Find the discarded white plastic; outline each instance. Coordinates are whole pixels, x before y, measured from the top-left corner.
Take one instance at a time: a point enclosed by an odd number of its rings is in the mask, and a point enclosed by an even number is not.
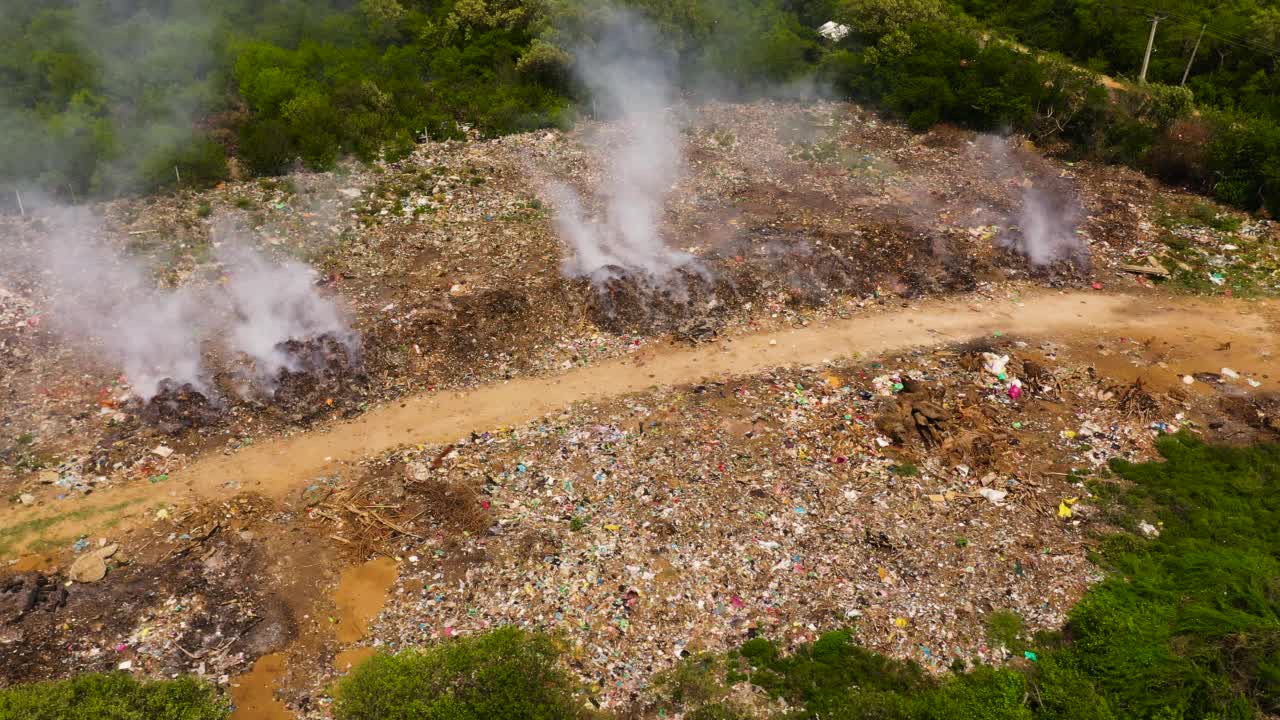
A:
[[[1220,374],[1226,377],[1233,379],[1239,379],[1239,373],[1228,367],[1223,367],[1220,372]]]
[[[1154,537],[1159,536],[1160,532],[1156,527],[1144,521],[1139,524],[1140,531],[1147,537]]]
[[[1183,383],[1187,385],[1191,385],[1195,383],[1195,379],[1190,375],[1184,375],[1182,379]]]
[[[1091,421],[1085,421],[1078,432],[1079,436],[1087,438],[1102,433],[1103,429],[1098,425]]]
[[[164,445],[159,445],[151,451],[153,454],[166,459],[174,453],[174,450]]]
[[[984,362],[984,370],[993,375],[998,376],[1005,372],[1006,367],[1010,359],[1009,355],[997,355],[993,353],[985,352],[982,355]]]
[[[838,42],[843,39],[849,34],[851,30],[849,26],[832,21],[828,21],[818,28],[818,33],[825,38],[834,42]]]
[[[979,494],[997,506],[1001,506],[1004,504],[1004,500],[1007,496],[1008,492],[991,488],[984,488],[979,491]]]

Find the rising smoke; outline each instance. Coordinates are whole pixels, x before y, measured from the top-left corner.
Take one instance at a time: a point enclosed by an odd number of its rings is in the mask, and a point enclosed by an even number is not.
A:
[[[107,360],[121,367],[134,389],[141,396],[148,400],[162,381],[167,378],[205,388],[200,338],[208,331],[207,306],[200,292],[190,288],[158,289],[142,266],[130,261],[97,239],[98,225],[86,210],[68,209],[52,213],[49,218],[51,230],[47,239],[34,248],[31,259],[52,299],[51,319],[58,332],[70,338],[99,338]]]
[[[107,360],[122,368],[134,393],[145,401],[155,396],[167,383],[191,387],[208,395],[215,394],[205,352],[217,347],[226,356],[249,362],[253,389],[269,393],[282,370],[297,371],[299,360],[284,349],[289,340],[307,341],[327,337],[341,344],[354,359],[360,342],[339,305],[316,290],[314,270],[296,261],[272,262],[252,249],[226,223],[217,223],[212,237],[224,274],[223,281],[206,286],[187,285],[172,289],[156,286],[147,267],[101,241],[101,224],[84,210],[61,210],[50,213],[49,232],[27,256],[27,265],[36,270],[52,302],[52,325],[62,336],[78,343],[100,342]]]
[[[348,359],[353,359],[359,340],[339,306],[331,299],[316,292],[316,271],[297,261],[272,262],[242,244],[225,243],[219,257],[230,272],[225,288],[232,308],[231,325],[223,338],[226,348],[233,353],[241,353],[252,360],[259,386],[271,384],[283,369],[292,372],[304,370],[304,359],[286,350],[285,341],[331,338],[348,350]]]
[[[983,172],[996,182],[1020,185],[1020,205],[1010,221],[1016,226],[1016,232],[1002,234],[999,239],[1003,246],[1024,256],[1032,266],[1042,267],[1065,261],[1083,264],[1087,262],[1088,250],[1076,233],[1083,212],[1068,184],[1034,171],[1027,159],[1011,147],[1009,138],[986,134],[978,137],[974,144],[976,157]]]
[[[589,277],[599,283],[623,273],[645,276],[651,281],[660,281],[682,267],[701,274],[706,273],[691,255],[668,247],[660,232],[665,200],[682,169],[681,137],[673,107],[676,101],[674,60],[658,50],[657,32],[646,19],[630,11],[612,9],[605,16],[602,29],[593,45],[575,48],[575,76],[593,96],[597,117],[612,120],[625,137],[618,146],[601,152],[600,162],[608,175],[596,204],[603,206],[594,217],[586,211],[584,200],[571,188],[562,184],[552,186],[558,230],[570,253],[563,264],[565,273],[575,277]]]

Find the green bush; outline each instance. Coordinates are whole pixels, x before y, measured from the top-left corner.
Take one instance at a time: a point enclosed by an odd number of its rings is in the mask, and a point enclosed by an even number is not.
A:
[[[1213,138],[1209,147],[1209,169],[1213,176],[1212,189],[1216,197],[1224,202],[1250,210],[1265,208],[1274,213],[1280,212],[1280,122],[1236,113],[1209,113],[1214,129]]]
[[[0,691],[0,720],[219,720],[227,717],[230,711],[229,705],[212,686],[190,677],[169,681],[142,682],[122,673],[85,675],[67,680],[15,686]]]
[[[1021,616],[1014,612],[1008,611],[997,611],[988,615],[985,621],[988,640],[996,647],[1002,646],[1015,653],[1020,651],[1025,647],[1023,638],[1025,630]]]
[[[933,692],[923,694],[918,698],[919,708],[913,717],[932,720],[948,720],[952,718],[965,718],[971,720],[1030,720],[1035,716],[1029,705],[1025,675],[1018,671],[980,666],[972,672],[953,676]]]
[[[1134,484],[1126,500],[1136,514],[1163,521],[1162,536],[1155,542],[1124,536],[1113,539],[1103,554],[1113,575],[1091,590],[1069,616],[1070,647],[1059,657],[1063,665],[1088,675],[1119,715],[1131,717],[1201,717],[1246,718],[1280,709],[1280,599],[1280,446],[1240,449],[1211,447],[1183,435],[1162,440],[1158,447],[1166,462],[1141,465],[1113,462],[1113,471]]]
[[[361,665],[337,686],[333,717],[342,720],[487,720],[499,718],[510,720],[563,720],[580,716],[568,678],[557,666],[558,655],[550,638],[507,627],[479,636],[454,640],[431,648],[378,655]]]
[[[294,146],[293,139],[285,123],[279,120],[269,119],[256,122],[245,128],[241,134],[240,154],[251,170],[260,175],[277,175],[286,172],[297,158],[298,153]]]
[[[706,705],[684,716],[688,720],[747,720],[749,716],[742,711],[729,705],[717,703]]]
[[[744,678],[770,695],[807,708],[818,717],[850,704],[852,692],[914,693],[930,686],[930,682],[920,667],[914,663],[891,659],[853,644],[851,634],[845,630],[825,634],[811,645],[803,645],[784,655],[776,645],[759,637],[743,645],[737,654],[746,665]]]

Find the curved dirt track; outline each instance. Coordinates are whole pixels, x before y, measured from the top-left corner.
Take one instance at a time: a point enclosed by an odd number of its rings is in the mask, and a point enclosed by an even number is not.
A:
[[[231,454],[199,457],[162,485],[134,484],[54,506],[15,513],[0,519],[0,530],[49,517],[41,535],[93,532],[94,527],[149,508],[155,503],[189,499],[214,500],[249,491],[279,498],[318,476],[337,473],[343,465],[408,444],[450,442],[470,432],[521,424],[581,401],[618,396],[657,386],[688,384],[711,378],[748,374],[783,365],[813,364],[857,354],[862,356],[960,342],[996,332],[1023,337],[1081,341],[1102,333],[1157,338],[1193,348],[1211,342],[1234,342],[1238,352],[1259,354],[1277,346],[1276,303],[1073,292],[1035,291],[1018,301],[958,299],[930,301],[908,309],[890,310],[792,330],[738,337],[695,347],[666,346],[627,358],[549,376],[524,378],[470,390],[423,394],[374,408],[360,417],[304,433],[263,442]],[[52,513],[80,512],[76,519],[53,518]],[[17,547],[30,545],[27,537]]]

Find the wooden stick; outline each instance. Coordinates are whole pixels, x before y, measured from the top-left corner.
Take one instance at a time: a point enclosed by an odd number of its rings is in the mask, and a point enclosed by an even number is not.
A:
[[[370,513],[371,517],[385,526],[402,534],[416,539],[423,540],[423,536],[413,533],[402,527],[383,518],[376,513]]]

